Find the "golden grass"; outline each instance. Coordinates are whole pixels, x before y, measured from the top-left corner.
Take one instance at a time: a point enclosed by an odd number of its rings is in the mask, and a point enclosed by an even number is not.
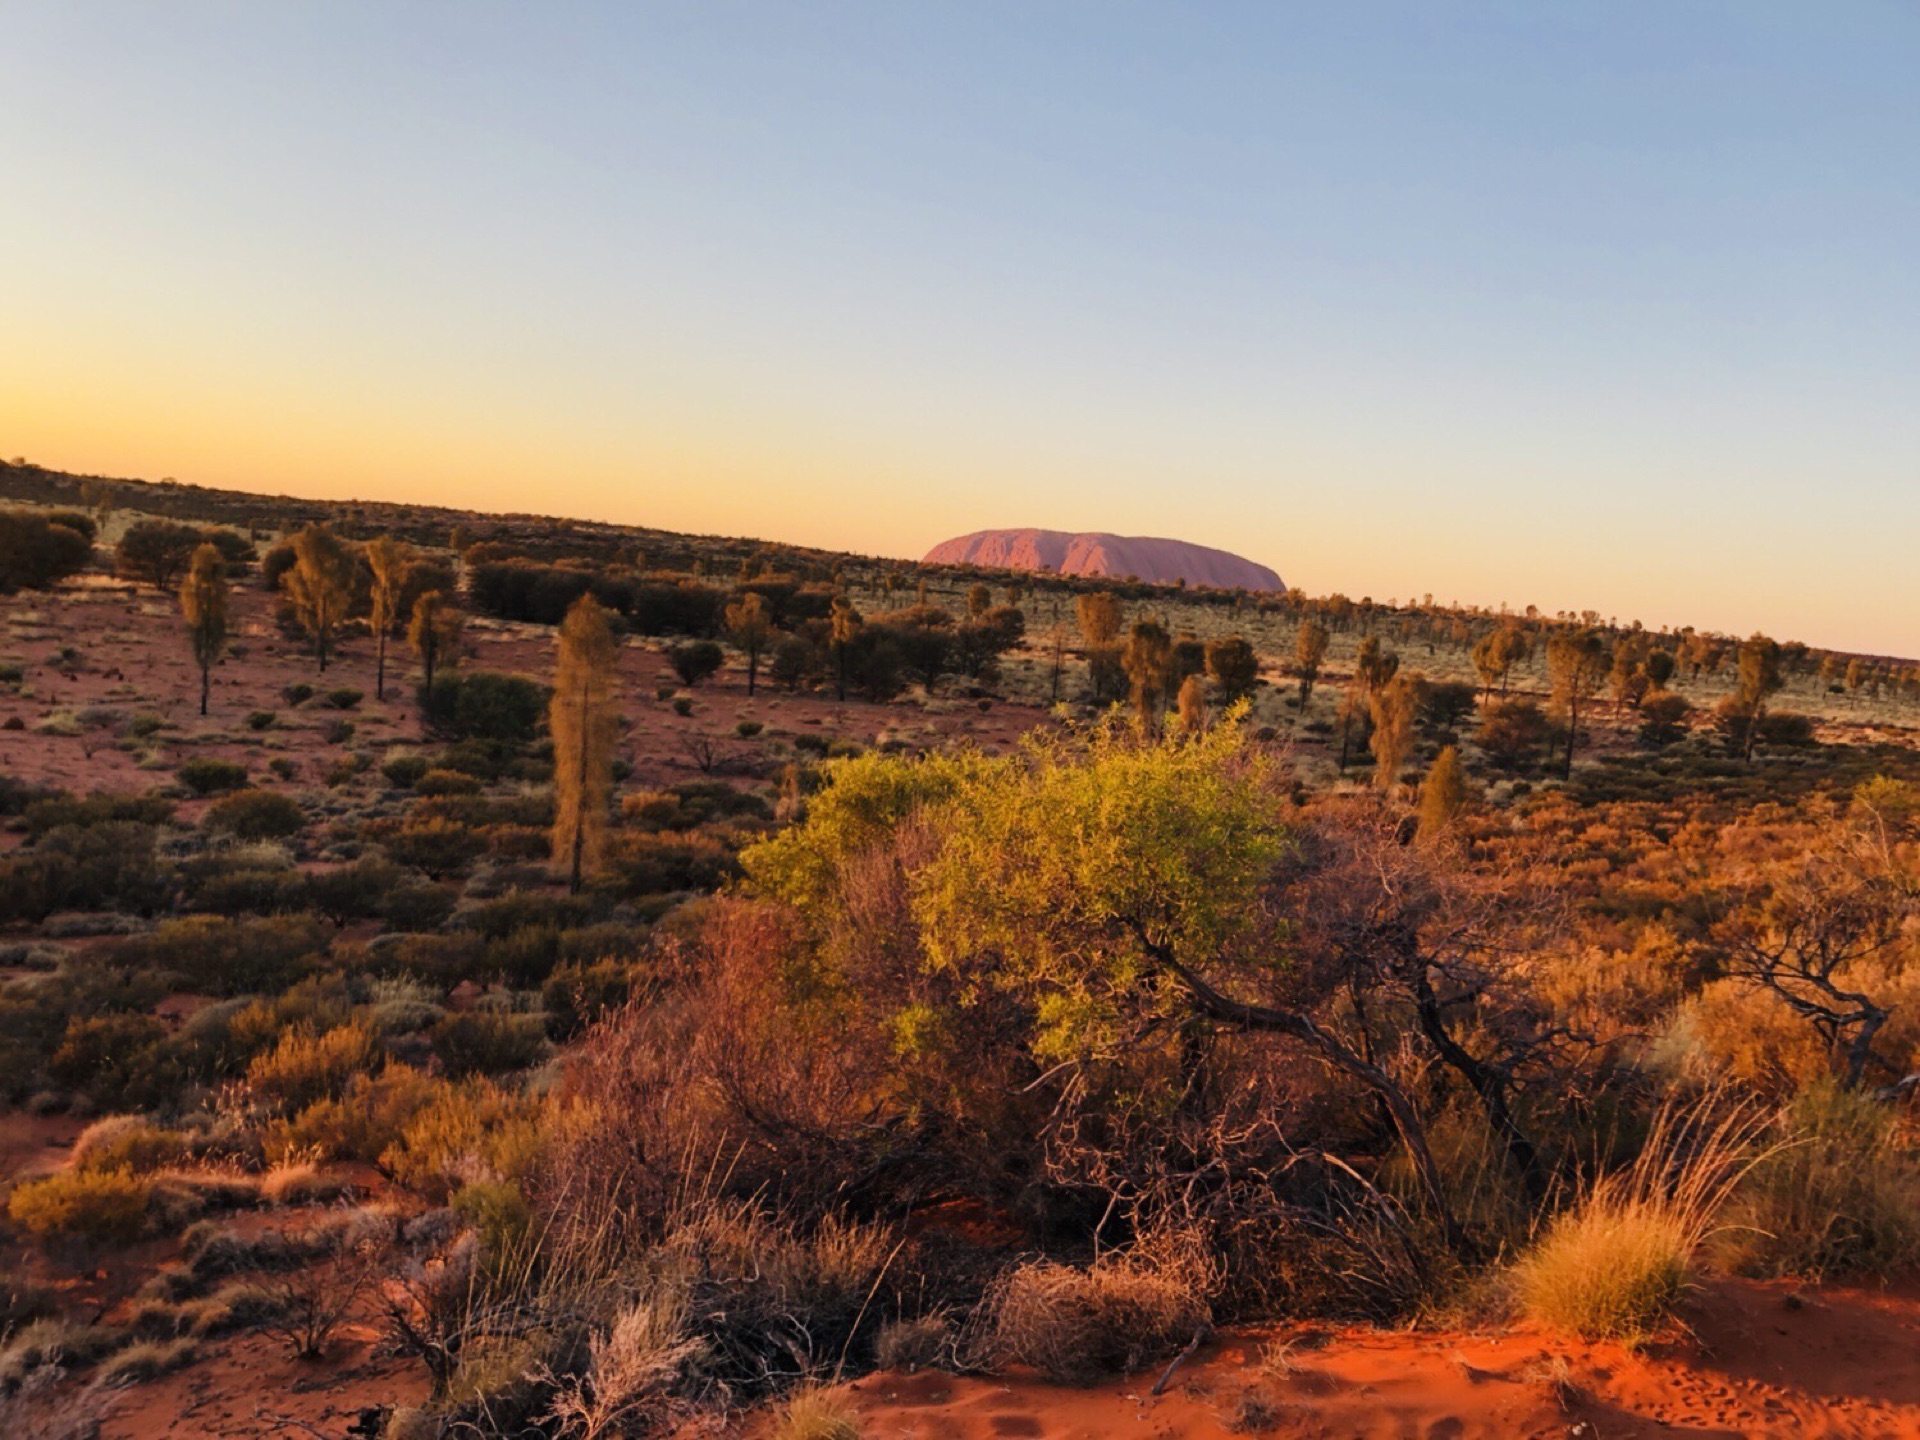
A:
[[[800,1390],[783,1406],[773,1432],[775,1440],[859,1440],[863,1432],[858,1414],[851,1405],[843,1388],[816,1386]]]
[[[1756,1161],[1752,1146],[1760,1124],[1752,1107],[1736,1107],[1716,1118],[1703,1108],[1686,1117],[1671,1103],[1657,1115],[1648,1139],[1632,1165],[1594,1183],[1573,1207],[1559,1215],[1515,1267],[1514,1278],[1521,1309],[1534,1322],[1586,1339],[1640,1343],[1667,1325],[1688,1287],[1694,1256],[1715,1228],[1723,1206]]]

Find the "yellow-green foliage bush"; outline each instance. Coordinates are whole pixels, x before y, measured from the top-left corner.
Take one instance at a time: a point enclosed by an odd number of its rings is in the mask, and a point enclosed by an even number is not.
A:
[[[300,1154],[323,1160],[377,1162],[385,1151],[399,1142],[408,1123],[419,1110],[448,1087],[447,1082],[429,1076],[410,1066],[394,1063],[374,1075],[354,1076],[341,1096],[316,1100],[291,1118],[269,1121],[262,1135],[266,1157],[277,1162]]]
[[[442,1201],[459,1185],[486,1178],[517,1182],[529,1171],[542,1146],[542,1113],[539,1103],[477,1076],[439,1091],[407,1121],[400,1140],[383,1154],[380,1164],[399,1182]]]
[[[115,1115],[93,1122],[76,1140],[71,1153],[71,1161],[75,1169],[109,1171],[124,1170],[137,1174],[147,1174],[177,1163],[188,1153],[188,1138],[179,1132],[156,1127],[142,1117],[131,1115]]]
[[[126,1169],[108,1170],[68,1170],[18,1186],[9,1197],[8,1212],[13,1221],[35,1237],[59,1237],[98,1242],[127,1241],[136,1238],[143,1227],[149,1198],[149,1182]]]
[[[320,1035],[303,1026],[286,1031],[272,1051],[256,1056],[248,1067],[246,1081],[253,1095],[281,1112],[297,1111],[318,1100],[339,1097],[355,1077],[371,1072],[378,1067],[383,1055],[371,1031],[358,1023],[339,1026]]]
[[[1780,1145],[1757,1163],[1734,1200],[1729,1224],[1716,1247],[1723,1264],[1744,1273],[1817,1279],[1855,1274],[1885,1277],[1920,1265],[1920,1162],[1898,1133],[1898,1114],[1870,1097],[1822,1081],[1794,1099],[1782,1117]]]

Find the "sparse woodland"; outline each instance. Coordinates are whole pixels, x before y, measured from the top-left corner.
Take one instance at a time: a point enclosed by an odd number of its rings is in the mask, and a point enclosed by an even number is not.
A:
[[[1920,1263],[1920,665],[1770,639],[1648,630],[1611,619],[983,574],[569,522],[283,501],[0,468],[0,1035],[7,1164],[0,1288],[0,1414],[89,1416],[236,1352],[314,1371],[354,1346],[379,1379],[364,1433],[399,1436],[648,1436],[716,1417],[797,1438],[861,1433],[836,1384],[878,1370],[1021,1371],[1070,1382],[1164,1366],[1214,1334],[1283,1319],[1493,1327],[1522,1317],[1565,1336],[1645,1345],[1674,1330],[1690,1287],[1718,1275],[1878,1281]]]

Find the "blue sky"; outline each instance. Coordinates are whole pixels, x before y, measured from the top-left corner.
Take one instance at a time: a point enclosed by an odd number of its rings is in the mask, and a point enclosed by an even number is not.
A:
[[[77,4],[0,6],[1,450],[60,466],[324,495],[369,495],[602,517],[904,555],[975,527],[1028,524],[1174,535],[1245,552],[1310,590],[1570,608],[1911,654],[1920,650],[1920,84],[1920,8],[1890,5],[875,5]]]

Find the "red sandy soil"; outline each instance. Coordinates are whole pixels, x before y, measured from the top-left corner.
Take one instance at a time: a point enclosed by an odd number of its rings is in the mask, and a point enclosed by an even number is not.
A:
[[[1499,1334],[1294,1328],[1223,1338],[1179,1369],[1161,1397],[1150,1395],[1157,1372],[1080,1390],[1025,1377],[975,1378],[928,1372],[869,1376],[849,1387],[868,1436],[902,1440],[978,1440],[1030,1436],[1040,1440],[1168,1440],[1250,1434],[1296,1437],[1543,1437],[1920,1436],[1920,1292],[1804,1291],[1787,1285],[1715,1281],[1694,1296],[1685,1337],[1635,1353],[1613,1345],[1581,1345],[1525,1329]],[[1262,1348],[1291,1341],[1289,1371],[1262,1366]]]

